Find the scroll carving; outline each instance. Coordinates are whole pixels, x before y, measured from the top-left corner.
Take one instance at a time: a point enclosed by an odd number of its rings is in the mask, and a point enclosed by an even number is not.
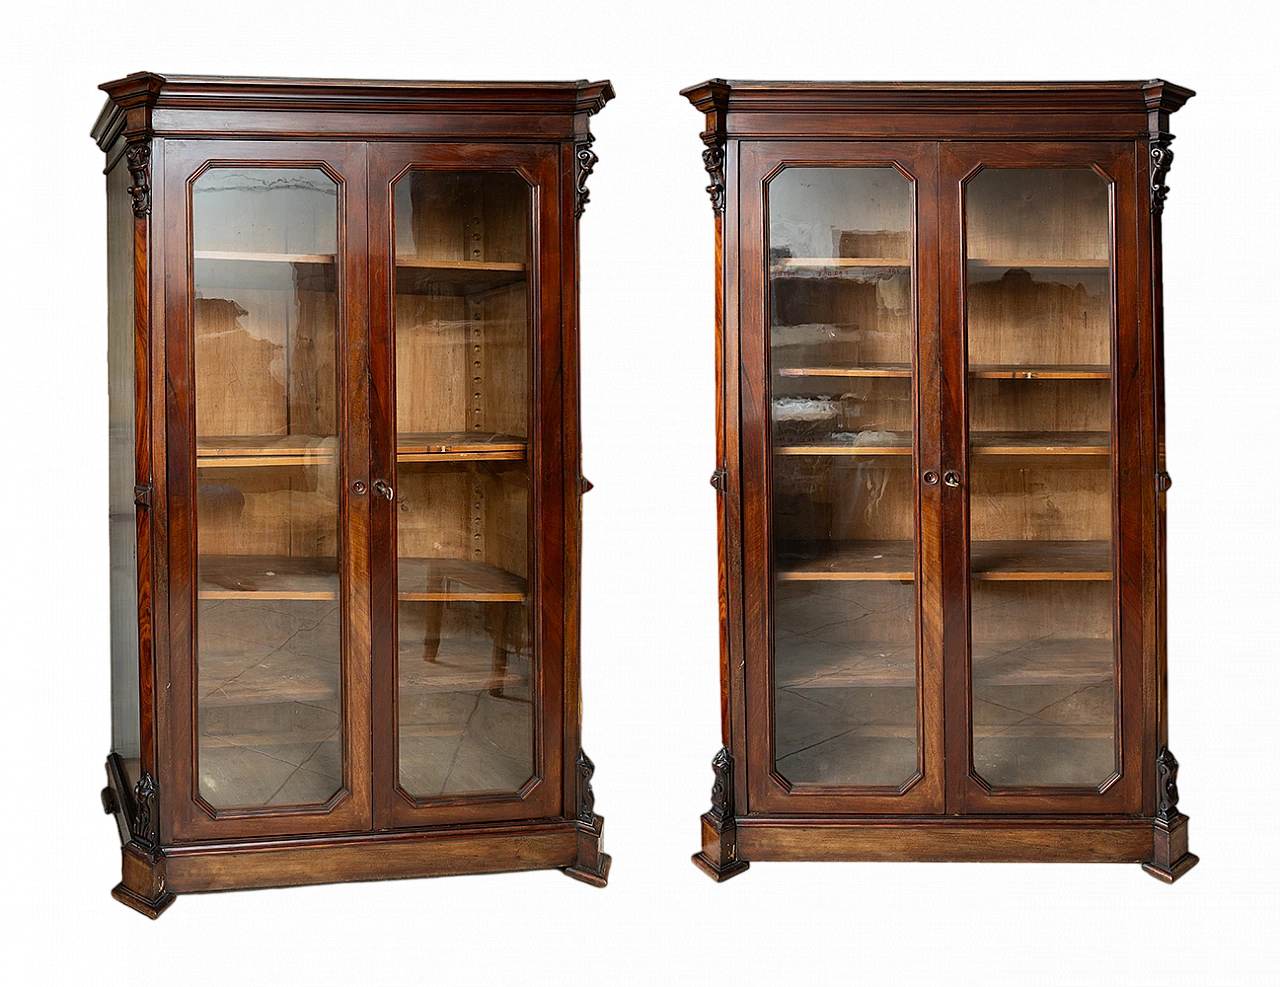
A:
[[[154,779],[149,772],[143,772],[134,790],[134,812],[130,827],[132,837],[134,842],[148,849],[154,849],[158,844],[157,786]]]
[[[1150,148],[1151,170],[1151,180],[1150,189],[1152,214],[1158,216],[1162,214],[1169,189],[1165,180],[1174,158],[1170,145],[1173,138],[1169,135],[1164,135],[1152,142]]]
[[[1178,818],[1181,814],[1177,808],[1179,797],[1177,786],[1178,763],[1167,747],[1162,747],[1156,759],[1157,771],[1157,817],[1163,821],[1170,822]]]
[[[591,150],[595,138],[589,134],[585,139],[575,144],[575,217],[581,216],[589,199],[589,191],[586,183],[599,159],[597,155]]]
[[[714,145],[704,150],[703,155],[704,166],[710,177],[711,181],[706,190],[710,194],[713,210],[718,215],[723,214],[725,203],[725,154],[723,145]]]
[[[134,215],[140,218],[149,215],[151,208],[150,162],[150,143],[136,143],[126,147],[126,163],[132,182],[127,190],[131,197]]]
[[[591,780],[595,770],[594,764],[581,748],[578,753],[576,761],[578,784],[578,809],[577,818],[590,826],[594,826],[596,819],[594,811],[594,796],[591,785]]]
[[[728,747],[723,747],[713,758],[712,765],[715,777],[711,795],[711,808],[710,813],[717,821],[722,823],[732,819],[734,811],[733,759]]]

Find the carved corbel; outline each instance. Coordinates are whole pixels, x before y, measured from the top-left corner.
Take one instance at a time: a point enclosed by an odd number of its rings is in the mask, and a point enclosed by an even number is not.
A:
[[[126,163],[132,182],[127,190],[132,199],[132,207],[135,216],[141,218],[148,216],[151,210],[151,190],[150,169],[151,151],[149,142],[130,143],[126,148]]]
[[[704,166],[710,177],[710,183],[706,188],[711,198],[713,212],[718,215],[722,215],[724,211],[726,190],[725,185],[725,149],[723,144],[715,144],[706,148],[703,153]]]
[[[1173,822],[1182,815],[1177,808],[1179,797],[1177,786],[1177,776],[1179,764],[1167,747],[1161,747],[1156,759],[1157,775],[1157,818],[1167,822]]]
[[[134,810],[130,825],[132,841],[145,849],[154,850],[159,844],[158,828],[157,789],[154,777],[144,771],[134,789]]]
[[[578,753],[576,761],[578,788],[577,797],[577,818],[589,826],[595,826],[596,816],[594,810],[594,794],[590,783],[595,770],[594,764],[581,748]]]
[[[589,198],[589,191],[586,183],[599,159],[597,155],[591,150],[595,137],[589,134],[575,144],[575,217],[581,217]]]
[[[1174,158],[1170,145],[1173,139],[1172,134],[1162,134],[1157,138],[1153,139],[1150,145],[1150,190],[1152,215],[1158,216],[1162,214],[1169,189],[1165,180]]]

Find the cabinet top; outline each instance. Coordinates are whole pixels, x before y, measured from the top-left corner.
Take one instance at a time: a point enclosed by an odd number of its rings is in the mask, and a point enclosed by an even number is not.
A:
[[[99,86],[109,96],[91,134],[105,151],[119,137],[250,137],[356,139],[392,138],[553,140],[585,135],[587,117],[600,111],[615,94],[609,81],[490,82],[320,79],[176,75],[141,72]]]
[[[704,140],[710,144],[729,138],[861,137],[886,139],[933,138],[968,139],[1136,139],[1164,132],[1170,115],[1196,93],[1163,80],[1052,82],[881,82],[765,81],[712,79],[681,91],[708,118]]]

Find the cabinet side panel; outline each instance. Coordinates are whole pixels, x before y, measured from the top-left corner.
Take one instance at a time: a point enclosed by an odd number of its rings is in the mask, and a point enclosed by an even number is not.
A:
[[[137,542],[135,518],[135,365],[134,218],[130,193],[131,178],[123,152],[123,139],[112,150],[108,160],[115,160],[107,175],[108,341],[109,438],[110,609],[112,706],[112,750],[123,759],[130,786],[137,782],[140,772],[139,633]]]

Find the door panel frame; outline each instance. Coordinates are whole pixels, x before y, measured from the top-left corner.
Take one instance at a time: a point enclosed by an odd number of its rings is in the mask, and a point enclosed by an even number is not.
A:
[[[560,174],[558,144],[450,144],[379,142],[368,145],[370,277],[370,334],[371,463],[374,477],[385,477],[397,489],[395,446],[396,400],[395,393],[394,182],[410,170],[516,172],[531,184],[531,231],[528,278],[530,364],[529,453],[530,616],[533,645],[535,724],[533,777],[518,793],[414,799],[398,787],[398,742],[396,670],[398,639],[396,587],[397,558],[395,502],[378,500],[372,511],[372,674],[374,707],[382,712],[372,723],[374,827],[384,829],[556,817],[561,814],[564,712],[565,540],[562,340]]]
[[[938,148],[936,142],[808,141],[738,141],[739,223],[737,266],[739,271],[741,460],[745,708],[747,726],[747,810],[753,813],[941,813],[944,809],[943,674],[941,568],[940,485],[926,486],[919,479],[925,470],[940,470],[940,382],[938,356],[937,184]],[[915,541],[918,773],[900,788],[793,785],[775,772],[772,649],[771,423],[770,308],[768,269],[768,182],[787,167],[880,167],[893,166],[912,181],[915,265],[913,271],[913,400],[916,414],[913,441],[914,504],[917,521]]]
[[[948,776],[947,811],[963,813],[1138,813],[1142,803],[1144,596],[1143,551],[1143,431],[1148,426],[1143,413],[1140,350],[1136,199],[1138,180],[1133,143],[1099,142],[945,142],[941,145],[939,193],[942,402],[942,458],[946,469],[959,469],[963,483],[943,496],[945,626]],[[1110,180],[1112,240],[1111,299],[1112,325],[1112,452],[1113,638],[1117,669],[1117,772],[1098,788],[1028,787],[992,789],[973,767],[971,736],[972,715],[970,613],[969,480],[966,260],[964,184],[983,168],[1089,168]]]
[[[368,498],[349,496],[351,483],[368,477],[367,328],[367,226],[364,143],[299,141],[167,140],[162,192],[167,223],[160,235],[168,286],[165,298],[166,414],[169,535],[169,635],[170,639],[168,745],[173,752],[171,790],[162,794],[161,813],[174,842],[369,830],[372,820],[370,749]],[[197,630],[196,460],[191,185],[204,171],[221,166],[268,168],[322,168],[339,184],[338,251],[342,266],[336,292],[340,447],[339,477],[339,564],[343,635],[341,646],[343,761],[343,787],[323,805],[215,810],[199,797],[196,676]]]

